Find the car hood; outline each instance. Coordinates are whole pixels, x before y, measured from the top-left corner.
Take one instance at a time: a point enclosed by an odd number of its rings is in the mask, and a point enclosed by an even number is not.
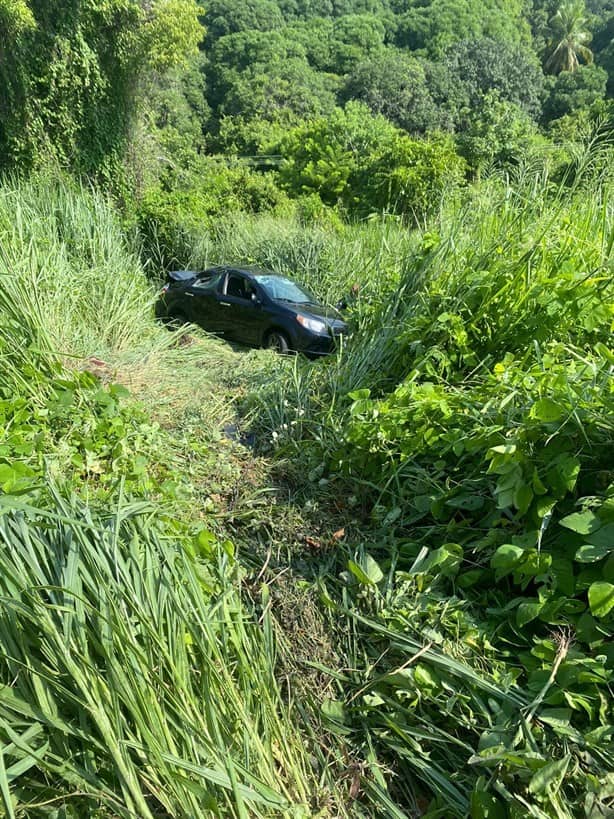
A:
[[[336,309],[314,302],[305,303],[285,302],[286,306],[290,307],[293,311],[318,318],[326,319],[328,324],[332,326],[345,326],[345,323]]]

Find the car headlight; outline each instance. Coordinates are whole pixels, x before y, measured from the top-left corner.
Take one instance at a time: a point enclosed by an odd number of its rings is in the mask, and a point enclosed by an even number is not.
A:
[[[296,318],[300,325],[313,332],[321,334],[327,332],[327,324],[320,320],[312,318],[299,314]]]

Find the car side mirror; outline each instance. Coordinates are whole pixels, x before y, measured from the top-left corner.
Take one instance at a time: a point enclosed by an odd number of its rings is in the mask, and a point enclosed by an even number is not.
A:
[[[262,302],[258,295],[254,292],[252,292],[250,298],[252,303],[257,306],[261,304]]]

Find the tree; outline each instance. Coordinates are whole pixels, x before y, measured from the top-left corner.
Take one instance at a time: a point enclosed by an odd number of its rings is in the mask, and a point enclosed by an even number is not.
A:
[[[556,77],[550,78],[550,85],[549,94],[544,104],[544,121],[548,122],[592,108],[595,104],[603,100],[606,95],[607,74],[604,69],[594,65],[582,66],[575,72],[562,72]]]
[[[365,163],[368,157],[381,151],[393,142],[398,130],[382,116],[373,115],[364,103],[350,102],[342,109],[337,107],[329,116],[306,122],[288,132],[280,146],[284,161],[280,169],[280,179],[285,188],[294,196],[318,193],[325,204],[336,205],[339,201],[351,199],[347,182],[360,165]]]
[[[457,154],[451,137],[424,140],[411,138],[404,134],[399,133],[388,147],[368,160],[349,181],[354,193],[354,211],[360,215],[368,215],[374,212],[389,212],[406,217],[415,222],[421,222],[429,215],[437,211],[444,195],[452,193],[465,183],[465,162]]]
[[[386,49],[381,55],[358,65],[348,78],[342,92],[344,100],[355,99],[367,104],[373,113],[383,115],[397,125],[410,133],[420,134],[439,129],[450,130],[453,124],[449,111],[435,101],[429,86],[429,77],[425,62],[401,51]]]
[[[440,57],[454,43],[487,37],[508,43],[528,42],[530,36],[522,0],[410,0],[409,3],[399,2],[398,28],[396,42],[398,46],[415,50],[423,50],[433,57]]]
[[[364,216],[385,210],[420,219],[437,206],[443,192],[462,183],[464,176],[464,162],[455,152],[450,138],[430,141],[411,139],[381,116],[371,114],[364,104],[350,101],[343,109],[338,108],[328,117],[305,123],[289,132],[281,144],[281,151],[285,158],[279,173],[282,184],[294,196],[318,194],[326,205],[340,205],[350,214]]]
[[[276,119],[284,108],[303,115],[322,113],[333,108],[335,103],[335,95],[330,76],[313,70],[306,59],[304,50],[300,44],[285,38],[281,32],[261,32],[253,30],[225,36],[216,42],[211,51],[206,71],[208,79],[208,100],[218,117],[240,115],[245,119],[255,118]]]
[[[207,32],[207,47],[220,38],[229,34],[251,30],[266,31],[281,28],[284,22],[280,9],[275,0],[209,0],[205,5],[204,22]]]
[[[526,156],[532,145],[537,145],[539,138],[536,125],[518,105],[507,100],[503,100],[497,92],[493,91],[485,95],[479,108],[475,112],[471,120],[457,137],[458,152],[464,157],[478,177],[487,165],[507,166],[517,164],[522,157]]]
[[[359,62],[381,51],[383,47],[385,34],[385,27],[382,21],[374,15],[366,14],[346,15],[339,18],[335,21],[333,32],[333,64],[332,68],[335,73],[344,74],[350,71]]]
[[[498,41],[491,38],[482,38],[478,40],[466,40],[449,47],[446,53],[446,64],[450,71],[464,88],[464,97],[470,111],[477,110],[486,94],[495,90],[501,100],[506,100],[520,106],[526,113],[535,118],[540,115],[544,84],[544,76],[536,55],[525,46]]]
[[[549,46],[549,56],[546,61],[544,67],[548,73],[558,74],[564,71],[575,72],[580,66],[580,60],[589,65],[593,60],[593,55],[588,46],[593,36],[586,29],[587,20],[583,0],[574,0],[574,2],[563,3],[550,21],[551,36]]]
[[[49,158],[83,173],[110,172],[114,162],[116,171],[127,141],[138,105],[142,77],[182,63],[187,55],[196,53],[203,31],[199,21],[200,10],[195,0],[155,0],[146,4],[135,0],[109,0],[102,4],[95,1],[67,3],[56,0],[0,0],[0,42],[11,42],[11,49],[0,49],[0,71],[10,81],[0,82],[0,167],[28,167]],[[12,16],[4,13],[12,8]]]
[[[276,121],[285,117],[290,112],[302,117],[317,115],[331,111],[335,104],[335,86],[328,75],[314,71],[304,59],[291,58],[281,63],[273,64],[258,64],[235,76],[232,84],[228,87],[223,101],[218,109],[218,116],[241,116],[247,120],[257,118],[261,120]]]

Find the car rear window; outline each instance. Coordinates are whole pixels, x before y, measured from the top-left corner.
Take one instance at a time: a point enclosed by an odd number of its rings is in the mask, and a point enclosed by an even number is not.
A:
[[[212,276],[203,277],[199,279],[190,286],[201,291],[212,291],[216,290],[222,276],[223,274],[219,273]]]

